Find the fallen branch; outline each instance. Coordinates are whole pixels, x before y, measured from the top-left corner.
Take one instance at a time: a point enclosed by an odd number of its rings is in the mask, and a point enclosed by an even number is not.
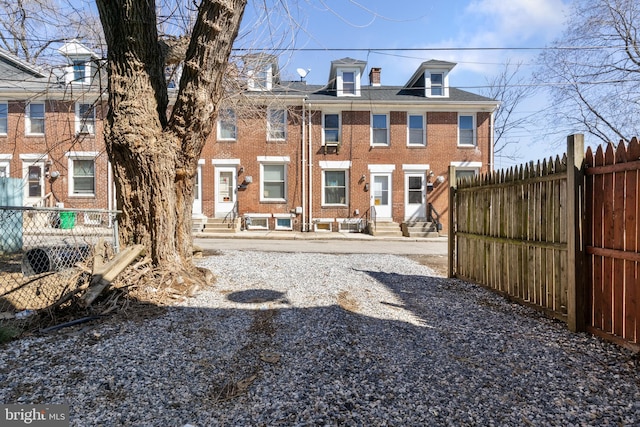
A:
[[[108,287],[115,278],[135,260],[144,250],[144,245],[135,245],[126,248],[115,256],[111,261],[94,269],[91,283],[87,292],[83,297],[83,304],[87,307],[92,304],[95,299],[102,293],[104,289]]]

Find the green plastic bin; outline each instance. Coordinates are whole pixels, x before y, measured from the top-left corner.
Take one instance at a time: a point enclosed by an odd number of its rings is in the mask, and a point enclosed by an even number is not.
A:
[[[59,216],[60,218],[60,228],[63,229],[72,229],[75,225],[76,217],[76,213],[74,212],[60,212]]]

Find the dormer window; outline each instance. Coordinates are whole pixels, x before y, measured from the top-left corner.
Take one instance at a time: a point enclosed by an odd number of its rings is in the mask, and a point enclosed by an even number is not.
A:
[[[356,72],[351,71],[342,73],[343,94],[356,95],[355,73]]]
[[[408,90],[415,91],[416,95],[420,91],[423,96],[427,98],[449,98],[449,74],[456,64],[444,61],[435,60],[431,60],[422,63],[411,78],[407,83],[404,88]]]
[[[247,85],[249,90],[260,91],[267,91],[272,89],[273,80],[272,77],[272,66],[269,64],[265,64],[251,69],[248,72],[248,78]]]
[[[99,58],[95,53],[76,40],[71,40],[63,45],[58,51],[68,59],[68,65],[65,69],[65,82],[68,84],[91,84],[91,79],[93,74],[92,69],[93,69],[92,64],[94,60],[98,60]]]
[[[73,62],[73,81],[78,82],[84,82],[84,81],[86,77],[86,68],[85,61],[75,60]]]
[[[443,96],[444,92],[443,81],[444,81],[442,73],[430,73],[430,86],[431,96]]]
[[[440,71],[428,71],[428,69],[425,73],[425,97],[448,97],[448,77],[447,73]]]
[[[360,74],[359,70],[355,69],[339,69],[337,76],[337,96],[360,96]]]

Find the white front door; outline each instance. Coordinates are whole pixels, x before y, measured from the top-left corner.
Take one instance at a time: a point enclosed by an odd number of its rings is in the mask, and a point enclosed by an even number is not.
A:
[[[202,166],[198,165],[197,172],[195,176],[194,191],[194,199],[192,211],[193,216],[202,216],[202,188],[201,184],[202,180]]]
[[[426,184],[425,173],[405,173],[405,209],[404,220],[426,220]]]
[[[371,175],[371,181],[373,185],[371,193],[371,205],[375,208],[376,220],[392,220],[392,204],[391,173],[375,173]]]
[[[216,167],[215,178],[215,217],[222,218],[226,217],[235,207],[235,202],[237,191],[236,174],[237,174],[235,166],[233,167]]]

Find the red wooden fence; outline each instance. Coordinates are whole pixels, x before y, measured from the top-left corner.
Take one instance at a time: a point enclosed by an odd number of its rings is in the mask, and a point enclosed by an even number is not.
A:
[[[615,149],[612,143],[605,147],[599,146],[595,152],[588,148],[585,158],[585,200],[586,204],[585,245],[587,256],[587,327],[590,332],[627,343],[640,344],[640,282],[639,278],[640,248],[640,229],[638,221],[640,194],[640,145],[635,137],[627,146],[621,142]]]

